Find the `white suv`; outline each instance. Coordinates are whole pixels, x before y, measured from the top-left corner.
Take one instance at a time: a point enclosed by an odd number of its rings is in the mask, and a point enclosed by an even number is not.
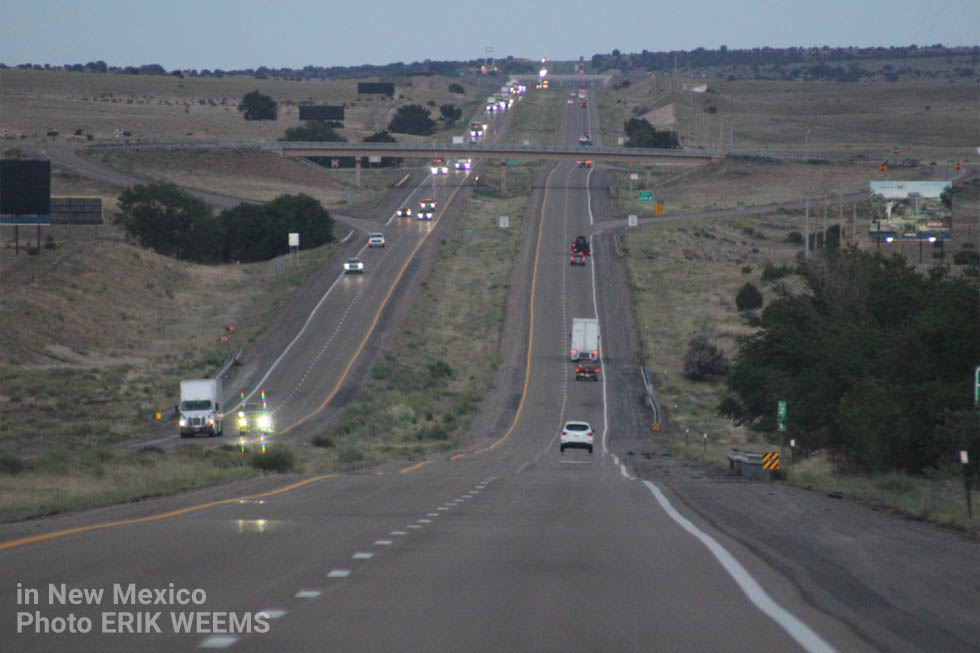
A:
[[[368,243],[369,247],[385,247],[385,239],[383,234],[379,232],[370,233],[368,239]]]
[[[358,258],[348,258],[344,264],[344,270],[345,274],[362,274],[364,270],[364,264],[362,260]]]
[[[560,451],[563,455],[565,448],[586,448],[591,455],[593,451],[593,430],[589,423],[584,421],[573,421],[567,421],[561,431],[560,442]]]

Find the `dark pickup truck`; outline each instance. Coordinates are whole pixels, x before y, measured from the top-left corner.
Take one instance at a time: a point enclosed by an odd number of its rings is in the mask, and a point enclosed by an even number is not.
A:
[[[591,249],[589,241],[585,236],[579,235],[571,245],[570,254],[580,253],[589,256],[591,253]]]
[[[581,360],[577,362],[576,371],[576,380],[585,380],[598,381],[599,365],[598,361]]]

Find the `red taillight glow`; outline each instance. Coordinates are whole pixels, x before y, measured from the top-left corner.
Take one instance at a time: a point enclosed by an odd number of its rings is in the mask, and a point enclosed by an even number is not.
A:
[[[599,356],[598,355],[598,351],[597,350],[593,350],[592,352],[592,356],[595,357]]]

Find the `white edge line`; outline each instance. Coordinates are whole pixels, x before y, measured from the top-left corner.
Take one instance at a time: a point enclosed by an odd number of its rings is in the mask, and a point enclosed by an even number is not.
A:
[[[706,546],[747,597],[757,608],[783,628],[791,638],[806,650],[815,653],[830,653],[835,650],[809,627],[773,600],[758,583],[732,555],[715,539],[698,528],[675,509],[656,485],[647,480],[642,480],[661,507],[672,519]]]
[[[605,366],[601,365],[600,370],[602,386],[603,422],[602,445],[602,455],[609,453],[607,442],[608,438],[608,412],[607,389]],[[592,260],[591,271],[593,296],[594,314],[599,321],[599,314],[597,304],[596,273],[595,257],[596,255],[595,240],[593,236],[592,241]],[[587,204],[590,222],[590,226],[594,226],[594,218],[591,206],[591,198],[590,181],[594,168],[590,168],[587,174],[586,188],[587,194]],[[602,336],[603,330],[600,322],[600,365],[602,360],[604,348],[602,344]]]
[[[783,628],[791,638],[808,651],[815,653],[830,653],[835,650],[825,641],[805,624],[773,600],[758,583],[732,555],[715,539],[702,531],[684,517],[674,508],[656,485],[647,480],[643,481],[664,511],[679,525],[702,542],[715,557],[747,597],[757,608]],[[606,391],[606,373],[602,374],[604,424],[602,441],[603,455],[608,453],[607,441],[608,427],[608,405]],[[593,168],[589,169],[586,187],[590,226],[594,225],[589,184]],[[598,320],[595,265],[593,262],[592,271],[593,299],[595,314]],[[624,465],[619,465],[621,473],[627,479],[636,480],[627,471]],[[593,237],[593,261],[596,254]],[[600,326],[600,361],[602,351]],[[613,455],[618,465],[618,458]]]

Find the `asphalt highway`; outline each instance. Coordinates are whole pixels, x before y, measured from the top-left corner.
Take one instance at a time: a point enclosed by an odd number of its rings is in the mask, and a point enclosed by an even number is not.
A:
[[[844,624],[812,607],[795,587],[735,542],[671,500],[656,484],[639,479],[622,463],[623,450],[639,439],[635,376],[622,367],[629,355],[620,294],[607,290],[620,281],[609,242],[596,241],[587,267],[568,266],[568,246],[576,234],[587,233],[592,218],[590,169],[559,165],[550,171],[527,220],[527,253],[514,275],[526,279],[522,331],[516,378],[501,427],[473,433],[462,452],[413,465],[314,479],[287,491],[264,495],[249,485],[240,500],[226,487],[89,514],[0,528],[1,637],[4,650],[179,650],[202,647],[242,650],[430,651],[597,650],[862,650],[870,648]],[[311,347],[356,351],[387,284],[372,289],[365,278],[340,277],[328,296],[337,308],[314,315],[290,342],[311,341],[271,362],[258,358],[240,374],[244,387],[290,388],[278,402],[293,429],[314,421],[324,393],[305,389],[327,385]],[[571,318],[598,315],[603,330],[601,382],[577,382],[566,352]],[[369,271],[393,276],[405,263],[405,248],[422,241],[430,226],[413,223],[388,229],[390,247],[365,253]],[[587,419],[596,431],[594,452],[558,450],[558,430],[566,419]],[[578,138],[584,117],[577,103],[563,111],[562,139]],[[75,627],[91,618],[91,632],[55,632],[73,614]],[[119,633],[121,611],[130,629],[149,631]],[[91,531],[71,532],[72,523],[98,526]],[[197,619],[187,629],[174,619]],[[82,590],[72,602],[68,588]],[[373,309],[357,313],[361,301]]]
[[[892,573],[865,559],[867,574],[848,576],[847,555],[867,558],[859,508],[844,516],[843,529],[834,514],[812,512],[778,488],[674,479],[677,467],[636,464],[634,453],[649,449],[649,425],[641,403],[627,279],[610,234],[598,229],[586,267],[569,266],[568,247],[577,234],[590,234],[609,207],[602,169],[560,164],[536,182],[523,223],[523,247],[515,265],[504,332],[507,346],[493,387],[461,451],[413,463],[390,464],[359,473],[307,478],[273,476],[162,499],[0,526],[0,647],[4,651],[164,651],[212,648],[258,651],[756,651],[971,650],[977,547],[951,537],[923,535],[891,550],[885,536],[873,541],[884,559],[927,557],[915,573]],[[384,227],[389,247],[363,252],[369,271],[362,279],[327,275],[302,290],[280,320],[239,371],[228,393],[263,387],[277,398],[289,436],[323,424],[339,380],[314,360],[348,361],[353,374],[372,319],[386,325],[385,296],[414,248],[432,227],[412,223]],[[572,317],[594,317],[600,320],[602,364],[598,383],[577,382],[566,351]],[[597,110],[563,100],[558,144],[575,142],[584,130],[601,146]],[[903,632],[895,602],[904,576],[936,605]],[[594,451],[558,451],[558,429],[567,419],[587,419],[596,431]],[[754,507],[769,506],[773,519],[752,520],[726,494]],[[925,544],[947,553],[947,578]],[[815,523],[787,538],[787,514],[800,524]],[[896,525],[865,515],[863,519],[894,534]],[[840,573],[842,578],[805,579],[801,570],[815,576]],[[834,590],[854,593],[854,599],[830,596]],[[447,182],[441,204],[455,191]]]

